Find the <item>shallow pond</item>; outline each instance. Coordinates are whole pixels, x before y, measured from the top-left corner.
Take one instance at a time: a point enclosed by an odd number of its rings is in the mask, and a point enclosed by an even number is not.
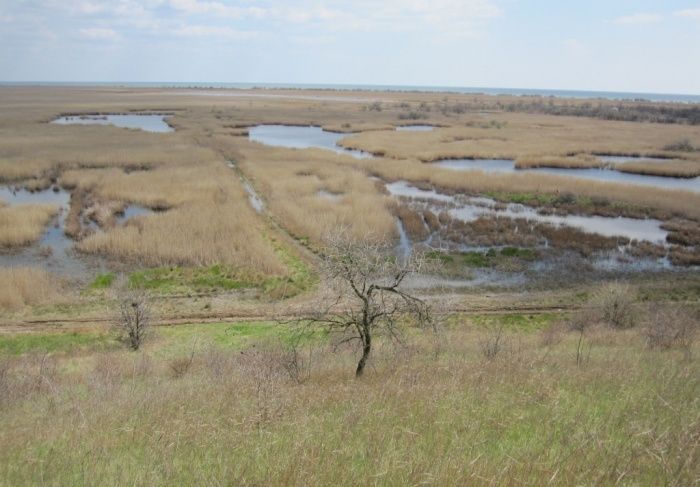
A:
[[[73,246],[75,242],[64,233],[65,222],[70,206],[70,193],[57,187],[35,192],[5,186],[0,188],[0,199],[10,206],[29,204],[49,204],[57,206],[59,210],[57,215],[47,226],[39,241],[29,246],[20,248],[6,253],[0,253],[0,266],[8,267],[13,266],[39,266],[49,271],[66,277],[77,278],[84,278],[89,275],[92,268],[103,267],[103,261],[97,257],[80,254],[74,250]],[[117,224],[123,224],[132,218],[153,213],[153,210],[136,205],[129,205],[117,219]],[[95,231],[101,231],[99,227],[91,221],[88,226]]]
[[[661,244],[665,243],[667,232],[661,228],[661,222],[653,219],[635,219],[623,217],[612,218],[610,217],[571,215],[564,216],[539,214],[535,208],[519,204],[500,205],[493,199],[480,197],[476,198],[461,196],[452,196],[439,193],[433,190],[422,190],[403,181],[399,181],[385,185],[391,195],[440,203],[441,207],[434,209],[438,212],[445,208],[451,217],[466,222],[472,222],[483,216],[491,216],[515,219],[520,219],[559,226],[567,226],[575,228],[587,233],[597,234],[608,237],[623,237],[631,240],[644,241]]]
[[[431,125],[405,125],[403,126],[397,126],[395,131],[402,131],[423,132],[428,132],[432,131],[436,128]]]
[[[166,121],[167,114],[116,114],[114,115],[80,115],[64,116],[54,120],[51,123],[63,125],[111,125],[122,128],[137,129],[149,132],[160,133],[174,132],[172,128]]]
[[[63,190],[48,189],[43,191],[32,192],[22,189],[17,190],[7,187],[0,187],[0,198],[11,206],[22,204],[49,204],[56,205],[59,209],[58,215],[48,226],[38,242],[30,246],[19,249],[10,253],[0,254],[0,265],[5,267],[14,266],[39,266],[55,273],[72,277],[80,277],[86,275],[88,268],[85,261],[79,257],[72,249],[73,241],[65,235],[64,230],[65,219],[69,211],[70,199],[70,194]]]
[[[362,151],[346,149],[337,145],[338,141],[347,136],[348,134],[337,133],[326,131],[317,126],[297,126],[275,125],[259,125],[249,128],[249,140],[272,146],[300,149],[313,148],[319,148],[329,150],[341,154],[347,154],[360,159],[373,157],[370,153]]]
[[[132,218],[140,216],[152,214],[153,210],[152,209],[137,205],[129,205],[124,209],[123,213],[117,216],[117,224],[123,224]]]
[[[677,178],[625,173],[611,169],[593,168],[549,168],[545,167],[539,168],[516,169],[514,160],[494,159],[456,159],[452,160],[444,160],[433,163],[436,167],[459,171],[478,171],[500,173],[528,173],[532,172],[607,182],[614,182],[618,183],[656,187],[667,189],[677,189],[695,192],[700,192],[700,178]]]
[[[664,163],[670,160],[666,158],[651,157],[637,156],[619,156],[603,155],[599,155],[595,157],[597,157],[600,161],[611,164],[615,164],[633,162],[638,162],[642,161],[647,162]]]

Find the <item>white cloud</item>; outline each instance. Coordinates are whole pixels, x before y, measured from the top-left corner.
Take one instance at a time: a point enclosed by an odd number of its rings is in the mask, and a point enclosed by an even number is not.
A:
[[[223,3],[214,1],[188,0],[169,0],[170,7],[177,11],[191,15],[208,15],[238,19],[249,17],[258,18],[265,17],[267,13],[265,9],[257,7],[240,7],[227,5]]]
[[[294,24],[314,24],[322,30],[355,30],[370,31],[423,30],[428,28],[449,33],[472,30],[478,24],[486,20],[498,17],[503,13],[492,0],[337,0],[322,2],[315,0],[291,0],[284,2],[277,2],[269,0],[258,0],[255,6],[232,6],[216,1],[194,0],[169,0],[169,7],[183,14],[238,19],[252,19]]]
[[[239,31],[229,27],[223,27],[203,25],[187,25],[175,30],[174,33],[179,36],[192,37],[213,37],[231,39],[249,39],[258,35],[256,32],[243,31]]]
[[[79,30],[80,36],[85,39],[96,40],[115,40],[119,39],[118,33],[112,29],[106,28],[90,27],[92,28],[84,28]]]
[[[663,20],[663,16],[658,14],[648,13],[637,13],[629,15],[620,17],[612,21],[617,24],[626,25],[636,25],[657,23]]]
[[[700,8],[695,8],[693,9],[687,9],[674,12],[674,15],[678,16],[692,19],[696,20],[700,20]]]

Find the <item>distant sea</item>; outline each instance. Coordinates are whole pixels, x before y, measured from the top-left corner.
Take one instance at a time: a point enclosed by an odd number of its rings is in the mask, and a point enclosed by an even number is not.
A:
[[[477,87],[419,86],[397,85],[324,84],[272,83],[230,83],[208,82],[0,82],[0,86],[69,86],[86,87],[90,86],[109,87],[158,88],[203,89],[251,89],[255,88],[272,89],[305,89],[328,90],[363,91],[433,92],[446,93],[500,95],[527,96],[587,99],[629,100],[641,100],[659,102],[700,103],[700,95],[598,91],[588,91],[544,89],[499,88]]]

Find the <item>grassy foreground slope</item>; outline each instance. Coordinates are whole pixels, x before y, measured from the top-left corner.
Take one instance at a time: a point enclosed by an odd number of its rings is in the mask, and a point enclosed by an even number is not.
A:
[[[423,483],[441,485],[534,485],[552,484],[695,485],[700,479],[700,360],[688,360],[678,351],[647,350],[640,330],[588,330],[583,338],[584,363],[576,365],[577,333],[549,327],[551,315],[457,317],[438,335],[408,330],[403,348],[381,341],[365,380],[352,379],[356,353],[348,348],[334,352],[324,338],[304,342],[298,373],[290,373],[289,331],[269,323],[191,325],[160,329],[143,353],[126,353],[106,335],[59,340],[18,335],[4,339],[0,372],[0,483],[7,485],[42,484],[165,485],[413,485]],[[501,325],[506,325],[499,352],[487,359],[486,354]],[[36,352],[42,348],[54,351],[48,355]]]

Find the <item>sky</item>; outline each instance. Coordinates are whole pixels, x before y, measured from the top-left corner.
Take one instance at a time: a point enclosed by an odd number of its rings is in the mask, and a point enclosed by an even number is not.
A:
[[[528,88],[700,94],[700,0],[206,0],[0,0],[0,81],[88,81],[296,83]]]

